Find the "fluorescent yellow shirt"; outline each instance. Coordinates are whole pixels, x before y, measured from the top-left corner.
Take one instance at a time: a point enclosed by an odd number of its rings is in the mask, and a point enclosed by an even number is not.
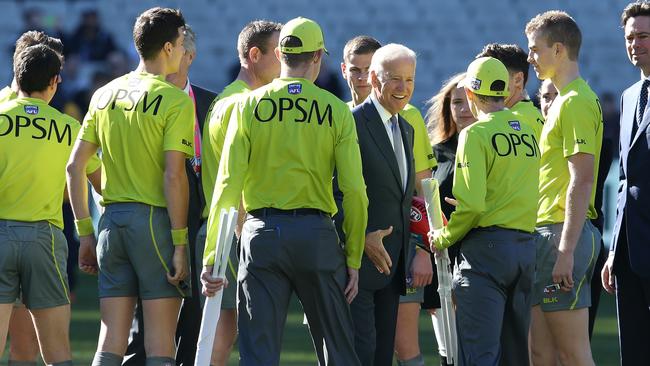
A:
[[[524,123],[528,124],[534,130],[537,141],[541,140],[540,139],[541,133],[544,123],[544,119],[539,109],[529,100],[523,100],[516,103],[510,110]]]
[[[360,268],[364,245],[368,204],[355,123],[349,108],[334,95],[317,87],[310,81],[300,78],[280,78],[267,85],[248,93],[236,105],[228,128],[208,222],[204,265],[213,265],[215,256],[215,246],[221,209],[238,208],[242,191],[245,211],[269,207],[280,209],[315,208],[334,215],[337,209],[333,198],[332,185],[333,170],[337,169],[339,186],[344,195],[343,205],[346,215],[343,225],[347,240],[345,248],[347,267]]]
[[[81,126],[79,122],[49,106],[44,100],[33,98],[16,98],[4,103],[0,107],[0,219],[4,219],[31,222],[45,220],[63,229],[62,207],[64,191],[66,183],[66,166],[76,137]],[[92,173],[99,168],[100,162],[95,158],[89,162],[86,172]]]
[[[12,90],[10,86],[7,86],[0,90],[0,103],[3,103],[14,99],[18,97],[15,91]]]
[[[425,170],[434,168],[437,164],[429,138],[425,122],[419,110],[415,107],[409,104],[407,104],[405,108],[399,113],[414,129],[414,141],[413,150],[415,173],[420,172]]]
[[[165,81],[162,76],[145,73],[132,72],[114,80],[94,93],[79,138],[85,141],[98,145],[102,150],[102,180],[103,204],[118,202],[138,202],[160,207],[167,207],[164,192],[164,179],[165,151],[180,151],[188,156],[192,155],[194,108],[192,100],[180,89]]]
[[[548,111],[548,118],[544,126],[540,142],[541,158],[539,176],[539,188],[540,194],[537,224],[541,225],[565,222],[566,196],[570,178],[568,166],[568,158],[578,153],[586,153],[594,156],[594,181],[587,214],[587,218],[592,219],[598,218],[595,206],[596,182],[598,174],[599,161],[603,135],[603,125],[602,110],[597,96],[582,78],[578,78],[570,83],[561,90]]]
[[[437,164],[429,138],[425,122],[419,110],[415,107],[409,104],[407,104],[403,110],[398,114],[402,117],[414,128],[414,139],[413,152],[415,173],[434,168]],[[354,102],[350,100],[347,104],[351,110],[354,106]]]
[[[455,163],[456,167],[453,184],[453,195],[459,203],[450,218],[448,225],[433,239],[436,246],[448,247],[458,242],[473,228],[495,226],[503,228],[533,232],[535,227],[538,189],[538,171],[540,155],[533,129],[521,121],[509,110],[503,110],[482,117],[460,133]]]
[[[225,88],[217,97],[213,103],[206,119],[204,126],[202,141],[203,150],[202,177],[202,185],[206,204],[202,213],[202,219],[208,218],[213,191],[226,133],[233,108],[237,99],[236,96],[240,96],[252,89],[242,80],[235,80]]]

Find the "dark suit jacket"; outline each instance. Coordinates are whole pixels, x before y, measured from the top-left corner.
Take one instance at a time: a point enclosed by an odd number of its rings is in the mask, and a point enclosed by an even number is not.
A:
[[[190,278],[192,289],[192,298],[184,301],[179,317],[176,336],[178,345],[176,360],[179,365],[193,365],[201,319],[201,310],[199,298],[200,294],[200,285],[195,274],[202,269],[195,267],[195,239],[201,224],[201,214],[205,204],[201,181],[200,177],[197,177],[193,169],[191,159],[186,159],[186,169],[189,185],[188,228],[191,273]],[[195,111],[201,131],[203,131],[203,126],[210,107],[217,94],[193,84],[191,86],[195,101]]]
[[[617,209],[616,222],[614,227],[612,249],[616,254],[621,253],[620,247],[619,238],[627,236],[627,246],[630,258],[615,257],[614,264],[614,272],[618,262],[624,260],[629,260],[630,268],[641,277],[650,278],[650,244],[647,240],[650,236],[650,173],[648,167],[650,160],[650,112],[645,113],[641,124],[633,136],[633,130],[636,123],[636,109],[643,80],[639,81],[623,92],[621,100],[620,139],[620,172],[619,191],[617,199]],[[626,235],[620,235],[624,229]]]
[[[407,254],[410,250],[410,241],[409,218],[412,198],[414,190],[414,167],[413,152],[414,130],[401,116],[397,118],[402,135],[406,157],[408,177],[406,190],[402,189],[402,182],[396,158],[389,137],[377,111],[369,97],[366,101],[352,110],[356,125],[362,160],[363,174],[367,187],[367,194],[369,199],[367,232],[383,229],[393,226],[393,232],[382,241],[392,261],[392,267],[390,276],[379,273],[368,257],[364,254],[359,275],[359,287],[372,290],[382,288],[389,284],[393,276],[399,276],[401,292],[405,293],[405,279],[410,266]]]

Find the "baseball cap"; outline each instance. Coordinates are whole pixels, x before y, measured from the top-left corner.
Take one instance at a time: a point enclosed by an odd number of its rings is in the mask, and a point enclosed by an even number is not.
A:
[[[327,53],[328,53],[324,45],[324,39],[322,31],[319,25],[314,21],[307,18],[299,17],[291,20],[282,26],[279,39],[281,53],[294,54],[316,51],[322,49]],[[298,39],[299,44],[283,45],[283,41],[287,36],[292,36]]]
[[[508,88],[509,74],[503,63],[498,59],[491,57],[481,57],[474,60],[468,67],[465,79],[459,84],[469,89],[476,94],[487,96],[499,96],[506,97],[509,95]]]

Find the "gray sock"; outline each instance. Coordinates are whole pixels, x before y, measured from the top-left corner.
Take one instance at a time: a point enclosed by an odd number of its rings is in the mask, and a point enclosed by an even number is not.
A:
[[[72,360],[66,360],[68,361],[64,361],[51,364],[51,366],[73,366],[73,364]]]
[[[397,362],[398,366],[425,366],[423,357],[420,353],[419,355],[415,357],[408,360],[399,360],[398,358]]]
[[[8,366],[36,366],[38,362],[34,361],[22,361],[8,360]]]
[[[175,366],[175,360],[174,358],[166,357],[147,357],[146,360],[146,366]]]
[[[106,352],[97,352],[94,357],[92,364],[92,366],[121,366],[122,360],[122,356],[112,353]]]

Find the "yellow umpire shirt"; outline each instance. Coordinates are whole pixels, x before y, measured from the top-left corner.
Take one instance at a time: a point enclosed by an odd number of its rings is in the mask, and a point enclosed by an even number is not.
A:
[[[595,208],[596,181],[598,174],[599,161],[603,135],[603,125],[602,110],[597,96],[582,78],[577,78],[560,90],[548,113],[548,118],[544,126],[540,142],[541,158],[539,176],[539,189],[540,193],[537,225],[560,223],[565,221],[566,196],[570,178],[568,166],[568,158],[578,153],[586,153],[594,156],[594,180],[587,215],[588,220],[597,218],[597,212]]]
[[[344,230],[348,239],[345,248],[347,266],[358,269],[361,265],[367,220],[368,201],[362,171],[360,154],[354,119],[347,105],[332,94],[317,87],[311,81],[300,78],[278,78],[269,84],[247,94],[236,105],[229,124],[214,192],[208,223],[204,265],[213,265],[215,258],[215,246],[219,223],[219,213],[222,209],[237,208],[243,191],[243,204],[246,211],[269,207],[280,209],[315,208],[331,214],[336,212],[331,183],[334,167],[338,170],[339,186],[344,195],[343,207],[345,211]]]
[[[66,178],[66,166],[76,137],[81,127],[79,122],[53,108],[41,99],[16,97],[14,92],[14,99],[0,104],[0,183],[0,219],[4,219],[31,222],[45,220],[58,227],[63,229],[62,207]],[[88,175],[100,167],[100,161],[95,157],[89,161],[86,170]]]
[[[528,100],[521,100],[514,105],[510,110],[512,112],[523,122],[529,125],[534,130],[536,139],[538,142],[540,139],[541,133],[544,123],[544,119],[539,109],[534,105],[532,101]]]
[[[184,91],[167,82],[162,76],[141,72],[132,72],[114,80],[94,93],[79,138],[102,147],[102,204],[118,202],[138,202],[159,207],[166,207],[164,188],[165,151],[180,151],[192,157],[194,109],[193,102]]]
[[[204,128],[202,140],[203,152],[202,177],[202,185],[206,204],[202,213],[202,219],[208,218],[216,178],[224,142],[231,114],[236,101],[238,97],[251,90],[249,86],[242,80],[235,80],[230,84],[218,95],[210,109]]]
[[[433,240],[437,247],[448,247],[458,242],[473,228],[494,226],[531,232],[535,230],[538,190],[538,172],[540,153],[534,135],[534,130],[523,122],[508,109],[482,116],[479,120],[460,132],[455,164],[456,168],[453,183],[453,195],[459,203],[446,225]]]

